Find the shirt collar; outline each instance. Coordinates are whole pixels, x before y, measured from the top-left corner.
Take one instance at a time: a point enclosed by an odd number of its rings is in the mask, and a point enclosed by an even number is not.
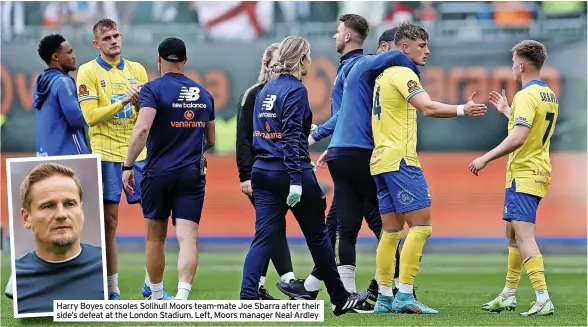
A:
[[[97,63],[104,69],[108,71],[113,67],[112,65],[107,62],[99,56],[96,59]],[[123,58],[121,56],[120,61],[116,66],[118,69],[123,70],[124,68],[125,62]]]
[[[348,59],[361,55],[363,55],[363,49],[355,49],[357,50],[353,50],[340,57],[340,62],[342,62]]]
[[[523,89],[533,85],[546,86],[546,83],[544,81],[540,80],[532,80],[523,86]]]

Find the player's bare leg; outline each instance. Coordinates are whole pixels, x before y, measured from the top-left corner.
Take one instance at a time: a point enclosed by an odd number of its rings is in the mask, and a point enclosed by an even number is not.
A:
[[[523,260],[523,264],[531,282],[531,284],[536,294],[536,300],[529,311],[520,314],[526,316],[537,315],[551,315],[554,311],[554,307],[549,297],[545,280],[543,259],[535,239],[535,223],[520,221],[512,221],[518,246]]]
[[[377,248],[376,263],[376,267],[379,290],[378,298],[374,308],[374,313],[385,313],[394,312],[392,305],[394,297],[392,282],[394,278],[396,259],[395,254],[403,234],[403,229],[405,222],[404,215],[392,212],[381,215],[382,223],[382,234]]]
[[[107,279],[109,298],[111,300],[120,300],[120,291],[118,285],[118,250],[117,246],[116,233],[118,222],[118,217],[119,203],[105,202],[104,205],[105,233],[106,256],[107,270]]]
[[[505,224],[505,232],[508,243],[508,248],[509,252],[508,257],[508,266],[507,270],[506,283],[504,288],[500,295],[493,300],[482,305],[482,309],[493,312],[510,311],[515,309],[517,305],[515,294],[519,283],[523,266],[522,258],[517,244],[515,231],[512,223],[507,221]]]
[[[153,300],[170,299],[164,297],[163,280],[163,275],[165,267],[165,253],[164,248],[167,235],[167,219],[145,219],[147,232],[146,239],[146,266],[149,277],[151,294],[149,298]]]
[[[178,271],[178,291],[175,300],[187,300],[197,268],[198,262],[197,240],[198,236],[198,224],[193,221],[176,218],[176,233],[179,246],[179,252],[177,265]]]
[[[395,312],[426,314],[439,314],[437,310],[430,308],[416,300],[413,295],[414,287],[414,281],[419,269],[422,256],[422,252],[426,242],[432,233],[431,220],[431,211],[430,207],[424,208],[407,212],[402,215],[404,219],[409,225],[409,230],[401,252],[400,261],[400,271],[398,291],[393,302]]]

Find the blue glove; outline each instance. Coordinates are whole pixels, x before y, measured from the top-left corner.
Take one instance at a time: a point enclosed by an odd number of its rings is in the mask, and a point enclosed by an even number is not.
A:
[[[286,200],[287,205],[291,207],[295,206],[296,204],[300,202],[302,193],[302,186],[300,185],[290,185],[289,193]]]

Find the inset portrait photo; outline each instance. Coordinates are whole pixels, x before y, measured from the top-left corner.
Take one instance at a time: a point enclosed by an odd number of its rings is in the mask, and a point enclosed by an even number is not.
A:
[[[103,225],[101,168],[98,154],[73,156],[21,158],[6,159],[11,254],[11,276],[5,294],[13,299],[14,318],[53,316],[53,300],[107,300],[104,223]]]

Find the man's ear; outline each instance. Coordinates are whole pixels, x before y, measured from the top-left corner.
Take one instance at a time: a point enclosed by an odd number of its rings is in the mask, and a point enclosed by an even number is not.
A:
[[[348,32],[345,34],[345,38],[344,41],[346,42],[350,42],[352,40],[353,36],[354,35],[350,32]]]
[[[25,228],[27,229],[31,229],[31,225],[29,221],[30,217],[30,213],[26,210],[27,209],[21,208],[21,219]]]

